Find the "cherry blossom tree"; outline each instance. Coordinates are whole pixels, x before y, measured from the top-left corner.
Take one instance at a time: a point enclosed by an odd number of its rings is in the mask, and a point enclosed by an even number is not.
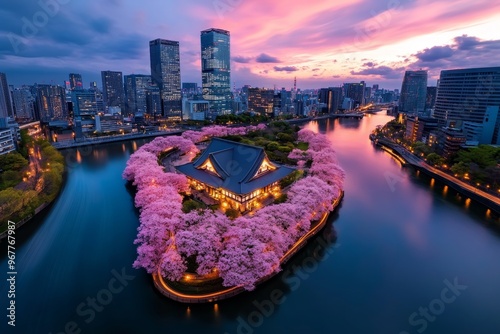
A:
[[[251,216],[242,216],[234,220],[229,219],[219,211],[201,210],[182,213],[182,196],[178,193],[189,193],[189,186],[186,176],[174,173],[166,173],[158,163],[158,155],[169,150],[178,150],[183,154],[195,154],[199,151],[194,144],[213,137],[244,134],[265,129],[265,124],[255,126],[230,128],[221,126],[206,127],[199,131],[185,131],[182,136],[160,137],[143,146],[131,156],[123,173],[123,178],[138,186],[134,204],[141,210],[136,241],[138,257],[134,263],[134,268],[144,268],[149,273],[158,272],[169,280],[179,280],[187,270],[187,259],[194,257],[197,265],[196,274],[205,275],[218,268],[225,286],[242,286],[251,291],[259,281],[280,270],[280,260],[293,244],[310,230],[311,222],[320,218],[332,209],[332,203],[340,194],[345,176],[336,159],[335,153],[327,136],[307,130],[298,131],[298,140],[309,143],[308,151],[293,149],[288,158],[296,160],[299,168],[304,168],[306,160],[313,160],[306,177],[294,183],[288,191],[288,200],[284,203],[266,206]]]

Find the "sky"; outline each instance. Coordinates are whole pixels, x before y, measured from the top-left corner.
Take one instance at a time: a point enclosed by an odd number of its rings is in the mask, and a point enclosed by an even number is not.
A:
[[[482,0],[381,0],[310,0],[185,0],[181,1],[127,0],[9,0],[2,3],[0,11],[0,72],[6,72],[8,83],[17,86],[24,84],[43,83],[63,84],[69,73],[82,73],[85,88],[94,80],[101,86],[100,70],[120,71],[124,74],[150,74],[149,55],[149,41],[158,38],[180,41],[182,82],[196,82],[201,84],[200,31],[209,28],[220,28],[231,32],[231,78],[233,86],[240,87],[246,84],[256,87],[292,87],[295,76],[301,89],[338,86],[343,83],[364,81],[369,85],[377,84],[386,89],[400,88],[405,70],[425,69],[429,71],[428,86],[435,85],[441,70],[458,68],[500,66],[500,1]]]

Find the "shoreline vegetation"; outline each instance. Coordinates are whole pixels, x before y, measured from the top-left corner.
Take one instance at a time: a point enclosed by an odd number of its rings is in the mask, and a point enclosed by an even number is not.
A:
[[[6,236],[4,234],[7,229],[8,221],[14,221],[18,227],[24,224],[49,205],[58,195],[63,184],[65,166],[63,157],[48,141],[41,139],[35,140],[28,135],[26,131],[21,130],[21,143],[18,151],[0,156],[0,167],[1,171],[0,178],[0,239]]]
[[[442,157],[434,158],[438,154],[431,152],[426,156],[432,159],[425,158],[425,154],[420,150],[413,148],[409,150],[403,145],[401,141],[397,142],[390,136],[384,135],[384,127],[370,135],[370,140],[390,154],[404,166],[411,166],[419,170],[451,187],[461,194],[476,201],[490,210],[500,216],[500,196],[492,190],[491,185],[481,190],[477,183],[471,182],[471,177],[464,168],[460,174],[457,173],[453,174],[457,166],[470,168],[469,164],[475,165],[477,171],[475,177],[482,174],[477,168],[476,160],[482,160],[484,164],[494,165],[487,162],[495,159],[495,156],[500,156],[500,149],[486,149],[481,147],[459,151],[456,155],[446,160]],[[421,147],[420,143],[418,142],[411,147]],[[500,187],[496,180],[494,183],[495,187]]]
[[[169,281],[175,294],[192,291],[195,296],[206,294],[224,294],[218,297],[225,298],[246,290],[253,290],[256,285],[278,273],[283,262],[304,245],[324,221],[341,200],[344,172],[338,165],[330,142],[324,135],[302,130],[285,122],[275,122],[267,126],[228,127],[216,126],[206,127],[199,131],[186,131],[182,136],[158,138],[142,147],[129,158],[123,177],[136,186],[135,204],[140,210],[140,224],[136,241],[138,255],[134,268],[143,268],[152,275],[156,286],[162,293],[166,291],[162,282]],[[192,161],[200,151],[195,144],[206,141],[213,137],[220,137],[263,147],[271,160],[296,167],[301,174],[289,181],[286,197],[280,196],[279,200],[243,215],[227,215],[223,208],[200,208],[193,205],[188,211],[182,204],[191,191],[185,175],[165,172],[158,162],[160,155],[175,148],[180,156]],[[199,302],[209,302],[212,297]]]

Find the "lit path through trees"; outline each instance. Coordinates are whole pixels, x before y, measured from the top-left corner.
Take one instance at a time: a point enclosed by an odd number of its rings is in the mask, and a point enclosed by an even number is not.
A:
[[[161,275],[161,265],[159,265],[158,271],[152,274],[155,287],[164,295],[174,300],[185,303],[201,303],[212,302],[228,298],[236,295],[242,292],[246,291],[243,285],[228,288],[217,292],[205,294],[192,294],[192,295],[179,292],[172,288]],[[316,235],[325,226],[329,214],[334,211],[344,196],[342,190],[333,203],[333,210],[330,212],[326,212],[316,224],[289,249],[280,259],[280,265],[284,264],[304,246],[310,238]],[[273,273],[259,280],[256,285],[265,281],[266,281],[278,273],[275,270]],[[174,247],[175,243],[171,243],[170,247]]]

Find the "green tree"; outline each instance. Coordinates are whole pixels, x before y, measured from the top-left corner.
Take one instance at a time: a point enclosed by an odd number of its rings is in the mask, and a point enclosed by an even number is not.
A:
[[[451,170],[454,174],[461,177],[465,175],[467,173],[469,173],[469,165],[467,164],[462,161],[452,165]]]
[[[434,166],[439,166],[443,164],[445,160],[444,158],[439,155],[435,153],[431,153],[427,155],[426,159],[428,164]]]
[[[11,170],[20,171],[24,168],[28,166],[29,162],[19,153],[15,152],[14,152],[9,153],[4,155],[0,155],[0,169],[4,171]]]

